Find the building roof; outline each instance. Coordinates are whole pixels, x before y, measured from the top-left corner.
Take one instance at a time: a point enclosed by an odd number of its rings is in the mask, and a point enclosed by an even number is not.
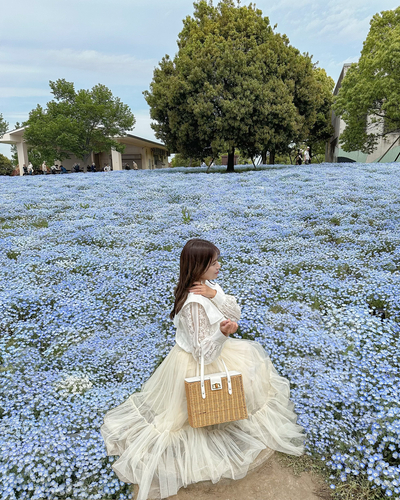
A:
[[[135,144],[142,143],[144,144],[139,144],[145,146],[152,145],[159,148],[167,150],[168,149],[165,145],[165,144],[146,139],[132,134],[127,133],[127,135],[119,138],[117,136],[116,140],[120,139],[119,142],[127,143],[131,143],[135,142]],[[128,140],[131,139],[131,141]]]
[[[342,69],[338,80],[336,84],[335,88],[333,92],[334,95],[337,95],[341,86],[343,79],[346,74],[348,69],[349,69],[352,64],[353,63],[345,63]]]
[[[142,147],[156,147],[167,150],[168,148],[162,143],[157,142],[150,140],[131,134],[127,133],[126,136],[119,137],[115,137],[115,139],[122,143],[129,144],[133,144],[138,145]],[[0,139],[0,143],[11,144],[22,142],[23,135],[26,127],[25,126],[8,132]]]
[[[17,142],[21,142],[21,138],[23,137],[25,129],[25,127],[20,127],[20,128],[12,130],[4,134],[0,139],[0,143],[10,144],[14,144]],[[14,139],[12,137],[13,135]]]

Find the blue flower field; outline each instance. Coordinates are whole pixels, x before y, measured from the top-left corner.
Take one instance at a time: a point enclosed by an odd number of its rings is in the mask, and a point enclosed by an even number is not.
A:
[[[237,336],[256,340],[266,349],[279,373],[290,379],[297,415],[307,434],[307,453],[323,459],[332,473],[332,481],[346,482],[353,476],[365,476],[385,497],[400,498],[400,399],[399,378],[400,356],[400,164],[329,164],[275,168],[230,174],[161,170],[1,178],[0,193],[0,427],[1,431],[0,492],[1,499],[129,499],[131,490],[113,474],[99,431],[104,413],[138,389],[174,345],[174,329],[169,317],[182,246],[193,236],[212,240],[221,250],[222,276],[219,282],[226,292],[237,296],[243,311]]]

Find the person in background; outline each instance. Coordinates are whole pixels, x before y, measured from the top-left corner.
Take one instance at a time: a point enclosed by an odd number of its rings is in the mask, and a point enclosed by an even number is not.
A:
[[[297,153],[295,157],[295,164],[297,165],[301,165],[302,163],[302,153],[300,149],[299,150],[298,148]]]
[[[50,168],[52,174],[56,174],[56,166],[53,164]]]
[[[41,167],[43,174],[47,174],[48,172],[47,166],[45,161],[44,160],[41,166]]]
[[[305,151],[304,152],[304,163],[306,164],[310,164],[311,159],[310,152],[310,147],[307,147]]]
[[[27,168],[28,172],[29,175],[33,175],[33,166],[31,162],[30,161]]]
[[[133,161],[133,168],[134,170],[138,170],[138,166],[134,160]]]
[[[28,169],[24,163],[23,166],[23,170],[24,174],[22,175],[28,175]]]

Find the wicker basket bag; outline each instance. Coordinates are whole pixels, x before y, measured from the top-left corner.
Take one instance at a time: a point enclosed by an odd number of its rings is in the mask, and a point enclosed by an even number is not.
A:
[[[243,419],[247,419],[248,417],[243,386],[243,382],[241,373],[228,370],[223,360],[222,361],[225,371],[223,372],[204,375],[204,357],[202,352],[201,357],[201,375],[185,379],[185,388],[187,400],[188,418],[190,426],[195,428]]]

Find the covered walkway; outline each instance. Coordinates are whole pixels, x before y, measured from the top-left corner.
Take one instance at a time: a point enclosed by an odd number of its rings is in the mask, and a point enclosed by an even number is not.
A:
[[[114,150],[98,153],[93,153],[91,157],[88,161],[89,165],[94,162],[98,171],[103,170],[105,165],[109,165],[115,170],[132,169],[135,161],[138,169],[153,169],[164,168],[168,166],[168,158],[169,152],[164,144],[142,138],[129,133],[127,136],[114,138],[126,147],[122,154]],[[29,164],[28,155],[28,145],[24,139],[25,126],[21,128],[8,132],[0,139],[0,143],[15,145],[17,149],[19,172],[23,176],[23,166]],[[71,159],[63,160],[62,164],[67,170],[72,171],[74,163],[81,163],[81,160],[71,155]],[[87,171],[87,165],[80,165],[82,171]],[[55,159],[55,164],[61,164],[61,162]]]

